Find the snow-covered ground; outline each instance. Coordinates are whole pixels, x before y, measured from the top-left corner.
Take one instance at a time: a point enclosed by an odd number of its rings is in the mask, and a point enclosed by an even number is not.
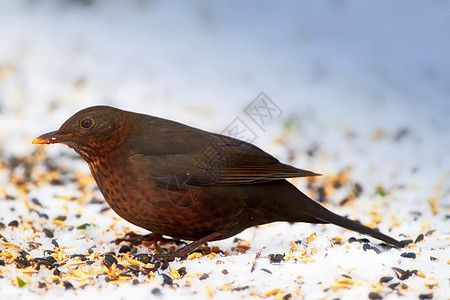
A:
[[[423,2],[411,1],[338,1],[318,2],[282,1],[126,1],[112,0],[16,1],[0,0],[0,223],[0,294],[11,299],[97,297],[122,298],[156,296],[166,299],[195,297],[220,299],[259,297],[321,299],[382,297],[386,299],[447,299],[449,295],[450,137],[450,3],[442,1]],[[174,262],[166,269],[158,268],[153,275],[142,272],[116,281],[104,268],[104,254],[113,250],[123,266],[133,255],[119,253],[119,246],[109,243],[129,228],[140,233],[146,232],[120,219],[104,204],[84,162],[70,149],[60,145],[42,147],[30,144],[35,136],[59,127],[67,118],[80,109],[98,103],[172,119],[211,131],[223,132],[237,117],[253,131],[253,142],[281,160],[326,175],[309,187],[315,192],[323,185],[329,193],[325,205],[332,210],[378,228],[396,238],[415,240],[421,233],[425,239],[400,250],[383,248],[372,238],[370,244],[383,252],[364,251],[362,242],[347,243],[349,237],[365,238],[333,226],[277,223],[249,229],[233,238],[208,244],[226,252],[215,256]],[[244,112],[262,91],[279,109],[261,128]],[[36,269],[34,258],[51,256],[50,249],[59,267]],[[344,205],[338,203],[352,192],[355,183],[363,188],[362,195]],[[92,246],[92,264],[79,262],[69,254],[86,254]],[[392,267],[415,272],[409,277],[400,281]],[[344,186],[335,190],[326,182],[332,182],[340,171]],[[286,260],[275,264],[268,254],[283,254]],[[175,270],[185,266],[187,274],[178,280]],[[299,189],[307,190],[306,180],[294,180]],[[138,246],[138,253],[151,252],[153,248]],[[386,283],[378,283],[382,276],[394,277]],[[401,253],[415,253],[415,258],[402,257]],[[307,243],[307,238],[314,232],[317,238]],[[20,259],[31,262],[31,266],[21,265]]]

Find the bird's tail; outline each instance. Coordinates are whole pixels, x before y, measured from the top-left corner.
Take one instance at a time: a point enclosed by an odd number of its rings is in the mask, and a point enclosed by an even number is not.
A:
[[[326,223],[331,223],[344,228],[361,233],[362,234],[366,234],[390,244],[394,245],[401,248],[404,246],[402,243],[380,232],[347,218],[336,214],[328,210],[323,207],[316,207],[309,210],[305,212],[310,216]]]

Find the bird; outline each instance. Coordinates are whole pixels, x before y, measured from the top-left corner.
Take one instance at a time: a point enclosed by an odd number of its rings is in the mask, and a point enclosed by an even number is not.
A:
[[[92,106],[79,111],[64,122],[58,130],[43,134],[33,140],[33,144],[49,144],[62,143],[74,149],[87,163],[99,189],[110,207],[121,217],[131,223],[147,230],[154,236],[166,236],[193,242],[163,257],[168,260],[184,257],[208,241],[227,239],[250,227],[278,221],[326,224],[330,223],[363,234],[368,235],[397,247],[403,247],[402,242],[351,219],[335,214],[307,196],[286,179],[321,175],[285,164],[253,144],[231,137],[206,131],[166,119],[107,106]]]

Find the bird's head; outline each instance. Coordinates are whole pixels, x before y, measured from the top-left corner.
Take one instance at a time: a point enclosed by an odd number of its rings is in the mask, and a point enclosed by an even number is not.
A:
[[[130,126],[126,126],[124,116],[127,112],[112,107],[104,106],[94,106],[82,110],[76,113],[66,121],[62,125],[58,130],[46,133],[34,139],[33,144],[44,144],[63,143],[74,149],[84,157],[92,155],[94,153],[100,153],[106,151],[110,151],[120,145],[126,140]]]

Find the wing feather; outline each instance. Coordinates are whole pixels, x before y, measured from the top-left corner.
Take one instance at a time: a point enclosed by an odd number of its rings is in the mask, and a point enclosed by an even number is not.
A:
[[[288,178],[316,176],[321,174],[297,168],[280,162],[275,158],[254,145],[240,140],[225,136],[211,133],[174,122],[160,119],[152,123],[160,129],[153,131],[151,136],[129,141],[131,152],[130,162],[138,164],[149,170],[151,177],[160,185],[176,189],[184,189],[190,186],[250,184],[280,180]],[[171,130],[167,130],[169,121]]]

